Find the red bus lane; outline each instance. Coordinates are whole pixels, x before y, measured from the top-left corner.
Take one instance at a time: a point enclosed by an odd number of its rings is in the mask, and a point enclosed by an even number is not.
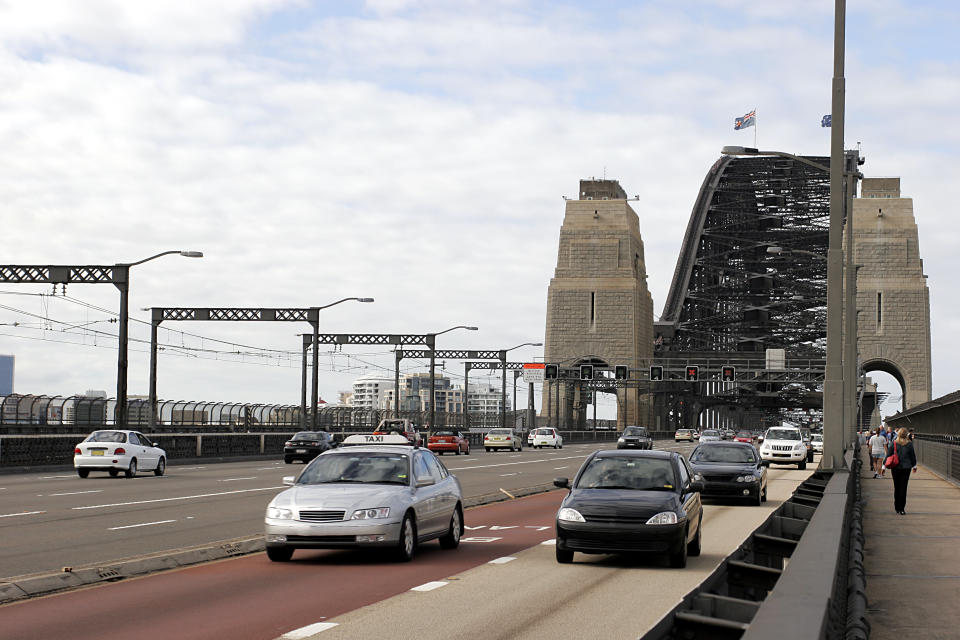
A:
[[[266,640],[380,601],[426,583],[445,579],[491,560],[513,554],[554,537],[554,515],[565,492],[555,491],[466,510],[465,532],[459,549],[443,551],[435,540],[422,546],[411,563],[396,563],[383,554],[359,550],[329,551],[296,551],[290,563],[273,563],[262,554],[232,559],[0,606],[0,639],[32,639],[129,637],[185,640],[219,638],[234,640]]]

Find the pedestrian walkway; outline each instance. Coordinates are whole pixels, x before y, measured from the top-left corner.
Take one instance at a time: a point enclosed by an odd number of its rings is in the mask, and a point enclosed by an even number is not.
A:
[[[896,515],[893,505],[893,482],[889,469],[885,478],[874,479],[866,461],[861,472],[864,509],[866,592],[872,640],[903,639],[957,640],[960,636],[960,609],[956,605],[956,594],[960,587],[960,488],[922,466],[909,480],[905,515]]]

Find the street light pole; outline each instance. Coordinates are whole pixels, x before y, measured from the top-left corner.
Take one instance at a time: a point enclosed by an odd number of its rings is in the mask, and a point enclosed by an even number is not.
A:
[[[120,292],[118,367],[115,418],[115,425],[120,426],[127,426],[128,420],[127,386],[128,380],[129,286],[129,279],[130,267],[138,265],[166,255],[177,254],[186,257],[203,257],[203,253],[198,251],[191,251],[169,250],[132,263],[117,263],[113,269],[113,283]]]
[[[355,301],[363,303],[370,303],[374,302],[374,298],[354,297],[347,297],[319,307],[311,307],[311,312],[316,314],[316,321],[311,323],[313,331],[312,338],[312,363],[313,369],[312,373],[311,396],[312,407],[311,410],[311,428],[316,430],[318,422],[318,407],[319,397],[318,393],[319,379],[318,373],[319,357],[319,312],[324,309],[349,301]]]
[[[471,331],[477,331],[479,327],[462,325],[458,325],[437,333],[427,334],[427,346],[430,351],[430,360],[429,371],[430,375],[429,394],[430,392],[429,400],[430,406],[428,432],[434,430],[435,412],[435,341],[437,336],[458,329],[463,329]]]
[[[525,342],[517,345],[508,349],[500,350],[499,355],[501,374],[501,400],[500,423],[501,428],[506,428],[506,398],[507,400],[506,387],[507,352],[525,346],[543,346],[542,342]]]

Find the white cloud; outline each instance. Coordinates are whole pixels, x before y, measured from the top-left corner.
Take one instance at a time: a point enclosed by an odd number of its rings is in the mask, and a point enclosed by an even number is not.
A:
[[[204,250],[203,261],[170,258],[136,268],[131,306],[312,306],[349,296],[376,296],[376,305],[344,304],[323,313],[326,330],[425,332],[471,322],[483,330],[444,336],[443,347],[496,348],[542,338],[547,284],[553,273],[564,195],[574,195],[579,178],[606,173],[636,195],[656,313],[662,308],[690,211],[703,177],[724,144],[752,143],[753,131],[733,132],[733,117],[758,107],[760,146],[826,155],[830,131],[819,129],[819,117],[830,110],[831,26],[829,2],[809,10],[752,7],[741,24],[729,26],[710,12],[740,8],[740,3],[703,3],[693,12],[663,6],[614,15],[607,23],[584,7],[371,1],[362,16],[319,16],[294,30],[257,31],[265,15],[298,3],[252,2],[164,4],[139,10],[141,3],[47,4],[45,16],[26,2],[0,6],[0,145],[0,221],[4,222],[6,263],[105,263],[134,260],[168,248]],[[902,175],[905,195],[914,196],[935,321],[935,392],[944,393],[960,386],[937,342],[956,296],[946,274],[952,269],[950,178],[958,172],[953,107],[957,100],[957,57],[919,65],[888,60],[875,67],[862,41],[848,59],[848,140],[864,141],[868,175]],[[299,396],[298,359],[289,370],[165,356],[161,359],[161,395],[296,403]],[[111,350],[73,347],[0,336],[0,351],[18,353],[18,390],[65,393],[114,386]],[[179,325],[170,328],[295,351],[304,326]],[[114,310],[117,294],[109,287],[71,287],[69,293]],[[133,355],[130,392],[146,391],[146,356]],[[324,397],[346,387],[360,369],[324,376]],[[50,317],[106,317],[52,302]],[[391,356],[363,357],[392,367]],[[0,323],[17,318],[3,310]]]

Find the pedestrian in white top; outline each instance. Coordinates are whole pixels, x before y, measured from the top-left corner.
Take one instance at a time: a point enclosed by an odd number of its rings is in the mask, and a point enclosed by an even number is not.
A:
[[[883,469],[883,462],[886,452],[887,439],[880,434],[880,429],[876,429],[873,433],[868,442],[870,449],[871,461],[874,472],[874,478],[880,477]]]

